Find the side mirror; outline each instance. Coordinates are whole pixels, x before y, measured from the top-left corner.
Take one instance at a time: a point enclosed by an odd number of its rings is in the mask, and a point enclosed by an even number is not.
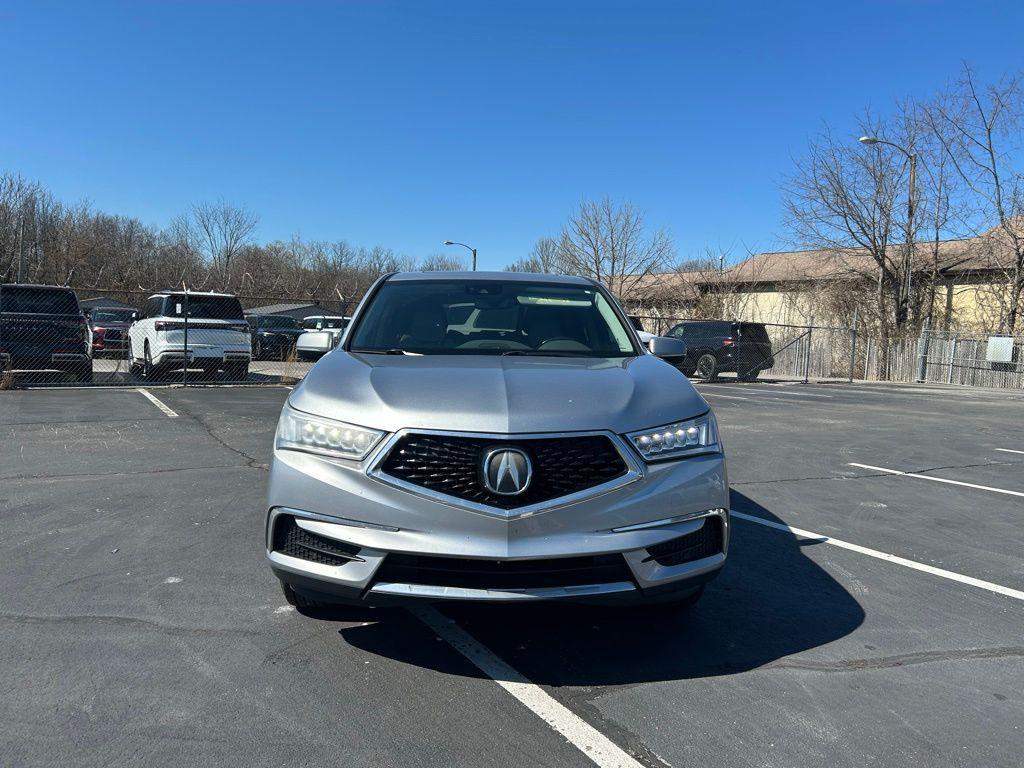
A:
[[[662,358],[684,357],[687,352],[687,346],[682,340],[669,337],[655,336],[648,343],[650,351],[655,355]]]

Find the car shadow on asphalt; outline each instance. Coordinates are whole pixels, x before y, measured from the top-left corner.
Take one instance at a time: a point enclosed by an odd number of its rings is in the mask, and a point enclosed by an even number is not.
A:
[[[729,559],[721,574],[708,587],[701,601],[687,613],[671,606],[609,607],[557,603],[505,605],[444,604],[442,612],[534,682],[555,686],[617,685],[725,675],[769,665],[780,659],[815,649],[848,635],[863,622],[865,614],[857,600],[807,553],[819,542],[734,519]],[[453,663],[448,654],[428,653],[398,636],[409,631],[406,621],[397,621],[392,608],[385,611],[359,610],[365,624],[343,628],[338,633],[347,643],[366,651],[447,673],[465,673],[467,666]],[[742,493],[733,491],[731,502],[734,510],[781,523],[778,516]]]

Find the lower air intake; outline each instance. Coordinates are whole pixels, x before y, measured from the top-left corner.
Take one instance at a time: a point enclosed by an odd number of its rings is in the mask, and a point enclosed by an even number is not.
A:
[[[325,565],[338,566],[358,559],[359,548],[354,546],[312,533],[299,527],[292,516],[281,516],[276,520],[273,539],[273,551],[289,556]]]
[[[673,566],[702,559],[722,552],[723,545],[722,526],[721,520],[716,516],[706,518],[703,526],[692,533],[647,548],[648,556],[643,562],[653,560],[663,566]]]
[[[565,558],[510,561],[389,554],[376,574],[376,582],[411,584],[459,588],[495,590],[553,588],[623,582],[633,583],[632,575],[621,554]]]

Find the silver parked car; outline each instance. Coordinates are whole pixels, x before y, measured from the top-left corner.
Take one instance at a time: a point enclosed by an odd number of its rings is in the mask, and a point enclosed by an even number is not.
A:
[[[403,273],[384,277],[368,292],[338,350],[324,358],[291,394],[280,416],[270,477],[266,537],[267,554],[290,602],[302,608],[352,601],[377,604],[406,599],[666,601],[690,605],[725,562],[729,536],[728,489],[725,461],[714,415],[683,374],[660,358],[686,354],[683,342],[656,336],[646,350],[617,302],[598,283],[583,278],[504,273]]]
[[[339,342],[351,318],[343,316],[327,316],[320,315],[308,317],[302,320],[303,331],[298,338],[296,345],[297,354],[300,360],[314,360],[318,359],[335,348]]]

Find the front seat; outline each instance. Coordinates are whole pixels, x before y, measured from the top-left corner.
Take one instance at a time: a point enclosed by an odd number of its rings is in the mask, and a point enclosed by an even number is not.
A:
[[[436,348],[444,345],[447,329],[447,322],[444,311],[439,307],[433,305],[429,306],[422,306],[413,310],[405,331],[399,340],[399,344],[404,347],[417,348]]]

